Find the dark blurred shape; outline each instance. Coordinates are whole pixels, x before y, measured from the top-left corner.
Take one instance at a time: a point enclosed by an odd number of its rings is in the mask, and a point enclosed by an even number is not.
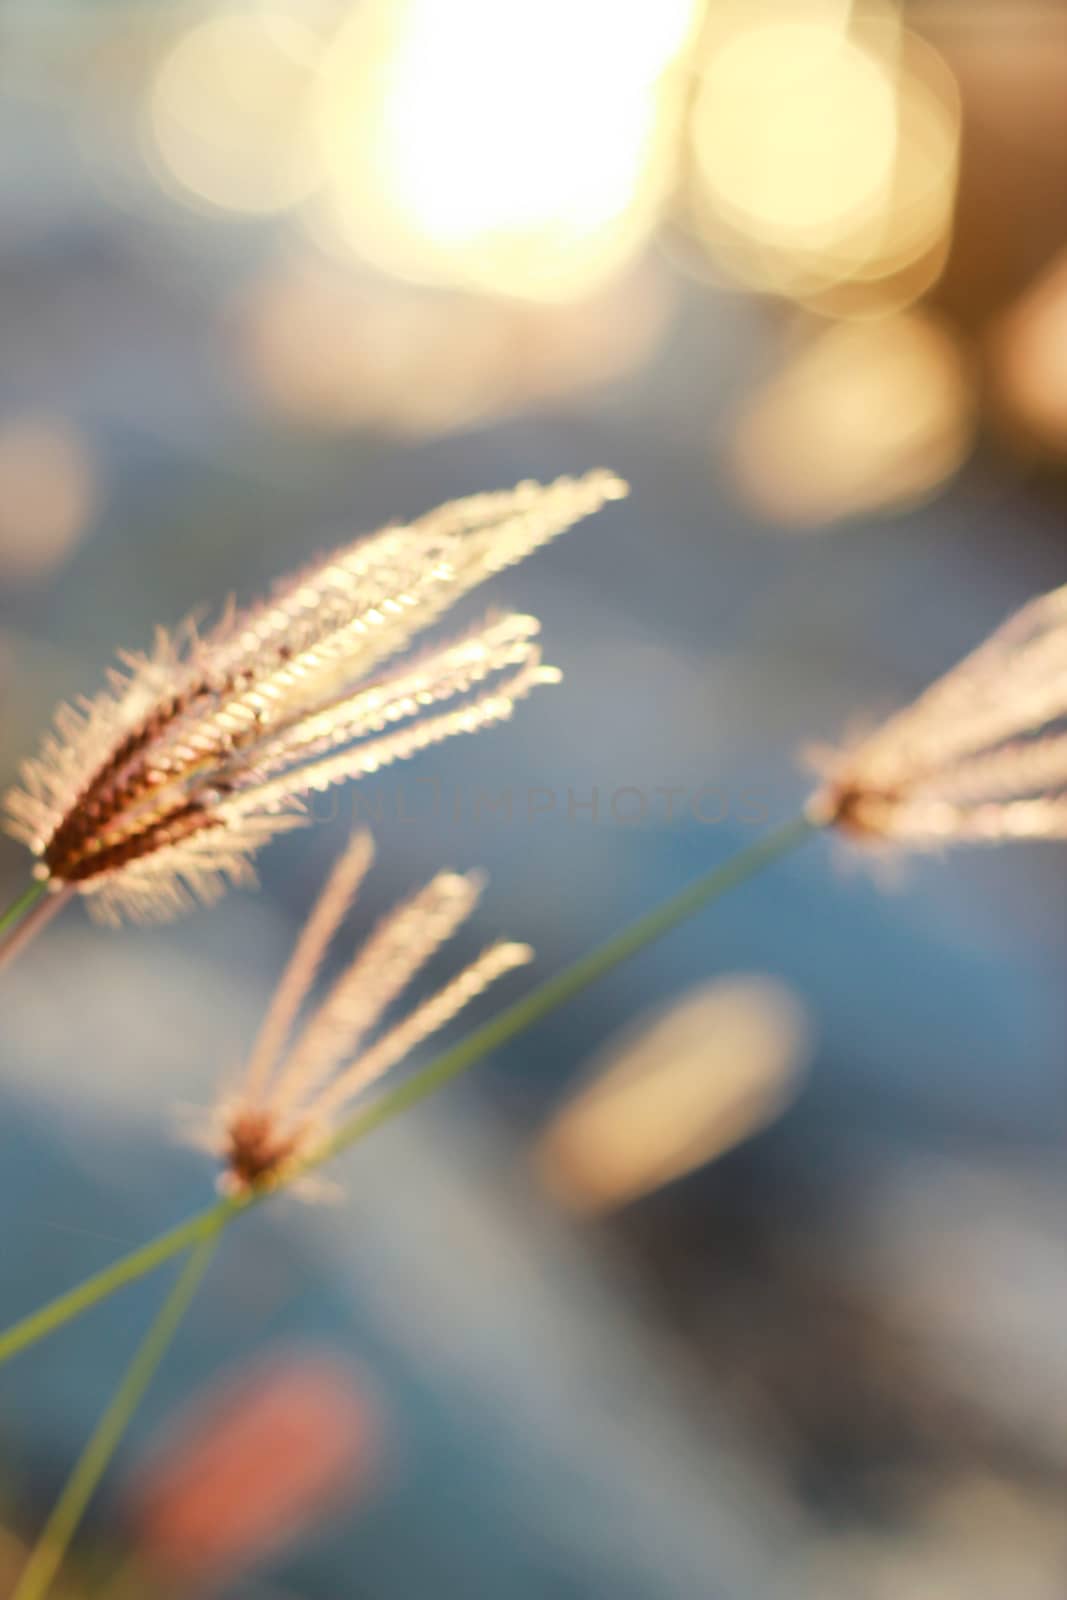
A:
[[[966,5],[933,3],[916,7],[916,19],[928,39],[943,52],[960,86],[964,111],[960,182],[952,250],[937,297],[969,328],[976,329],[1006,307],[1062,247],[1067,231],[1067,9],[1043,0],[974,0]]]
[[[13,1590],[15,1582],[22,1568],[26,1555],[25,1547],[15,1534],[5,1527],[0,1527],[0,1593],[7,1595]]]
[[[143,1562],[168,1580],[206,1592],[237,1575],[318,1523],[340,1504],[361,1500],[372,1482],[380,1456],[381,1425],[377,1406],[369,1398],[361,1375],[329,1354],[305,1352],[271,1356],[248,1371],[230,1372],[186,1406],[168,1434],[140,1470],[130,1495],[129,1512],[133,1542]]]
[[[825,1600],[970,1600],[1061,1600],[1067,1589],[1067,1525],[1061,1501],[1047,1494],[1027,1492],[1011,1482],[978,1473],[963,1477],[957,1487],[929,1497],[916,1530],[902,1537],[894,1533],[859,1534],[817,1542],[807,1569],[811,1593]]]
[[[865,1152],[846,1165],[823,1143],[823,1160],[793,1166],[786,1141],[772,1138],[739,1150],[680,1190],[667,1190],[617,1219],[662,1302],[670,1305],[731,1411],[745,1422],[825,1533],[828,1547],[866,1535],[904,1551],[936,1504],[980,1479],[995,1480],[1023,1506],[1062,1502],[1066,1478],[1056,1414],[1062,1409],[1062,1361],[1048,1332],[1064,1299],[1056,1249],[1036,1247],[1033,1221],[1062,1213],[1062,1192],[1034,1182],[1038,1207],[1006,1167],[980,1178],[942,1159],[893,1172]],[[880,1593],[868,1580],[856,1546],[853,1588],[813,1587],[818,1600]],[[1046,1584],[1033,1593],[1060,1599],[1052,1578],[1067,1571],[1035,1546],[1029,1554]],[[1043,1438],[1032,1416],[1035,1393],[1051,1423]],[[1009,1565],[1026,1554],[1005,1535],[1003,1557]],[[886,1591],[896,1600],[928,1593],[917,1585]],[[1013,1600],[1030,1590],[1005,1584],[996,1600]],[[1012,1229],[1001,1245],[989,1243],[1007,1215]],[[997,1192],[998,1210],[982,1200],[985,1181]],[[992,1549],[999,1533],[991,1522],[986,1534]],[[912,1217],[902,1195],[914,1192]],[[934,1586],[930,1596],[958,1593]],[[940,1225],[958,1207],[950,1227]]]

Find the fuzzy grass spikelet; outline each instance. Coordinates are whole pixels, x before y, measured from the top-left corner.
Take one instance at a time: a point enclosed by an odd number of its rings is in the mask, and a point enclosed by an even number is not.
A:
[[[1067,589],[1065,585],[1027,604],[965,660],[874,733],[843,751],[814,751],[811,758],[826,780],[809,804],[809,817],[863,842],[934,848],[956,842],[1001,842],[1009,839],[1067,837]]]
[[[597,470],[582,477],[468,497],[338,550],[248,611],[229,611],[205,638],[189,623],[172,635],[159,631],[150,654],[123,656],[104,693],[60,709],[37,757],[23,764],[20,784],[5,797],[8,828],[38,856],[37,874],[51,889],[84,892],[103,920],[164,915],[183,909],[192,895],[211,900],[228,881],[249,881],[251,854],[274,834],[299,822],[306,795],[380,769],[455,734],[475,731],[508,717],[516,701],[560,674],[541,663],[536,619],[520,615],[493,616],[465,636],[419,655],[393,659],[462,595],[627,491],[615,475]]]
[[[298,940],[274,996],[236,1092],[222,1102],[207,1142],[223,1161],[222,1188],[231,1194],[271,1187],[324,1147],[339,1113],[433,1033],[438,1031],[496,980],[533,959],[529,946],[506,941],[495,942],[451,981],[383,1031],[378,1025],[437,951],[472,914],[484,885],[479,875],[444,871],[382,919],[293,1037],[295,1023],[315,980],[324,956],[374,859],[370,835],[357,831],[336,864]]]

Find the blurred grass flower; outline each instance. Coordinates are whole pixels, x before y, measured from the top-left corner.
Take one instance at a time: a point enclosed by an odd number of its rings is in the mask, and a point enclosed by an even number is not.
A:
[[[810,755],[826,780],[809,803],[809,817],[815,823],[834,826],[858,841],[933,848],[959,841],[998,843],[1014,838],[1067,837],[1067,585],[1029,602],[972,654],[877,731],[842,751],[815,750]]]
[[[22,782],[5,797],[9,828],[40,859],[35,874],[53,891],[86,893],[102,920],[175,913],[195,895],[211,900],[230,882],[250,879],[250,855],[274,834],[299,822],[305,795],[378,769],[458,733],[475,731],[509,716],[516,701],[560,674],[541,663],[535,618],[497,615],[458,640],[386,666],[463,594],[627,491],[609,471],[468,497],[347,546],[279,586],[270,598],[246,611],[229,610],[205,638],[188,622],[172,636],[160,630],[151,654],[125,656],[103,694],[61,708],[38,756],[22,766]]]
[[[237,1091],[220,1104],[208,1142],[225,1164],[220,1185],[225,1193],[238,1195],[272,1187],[325,1148],[336,1116],[359,1095],[502,976],[533,959],[529,945],[496,941],[451,981],[372,1039],[383,1017],[436,952],[473,913],[484,883],[478,875],[444,871],[384,917],[346,966],[286,1049],[287,1043],[325,955],[374,857],[370,835],[357,831],[336,864],[300,936],[271,1003]]]
[[[536,1143],[535,1168],[551,1194],[568,1210],[580,1215],[605,1213],[652,1192],[711,1161],[770,1122],[791,1102],[810,1044],[810,1030],[802,1004],[784,984],[758,974],[733,974],[699,985],[655,1013],[640,1018],[609,1043],[592,1068],[567,1095]]]

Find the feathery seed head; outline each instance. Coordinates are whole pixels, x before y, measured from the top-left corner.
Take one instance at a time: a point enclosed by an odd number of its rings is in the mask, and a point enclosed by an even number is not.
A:
[[[503,941],[492,945],[445,986],[382,1030],[382,1019],[430,959],[472,913],[484,885],[480,875],[444,872],[381,919],[292,1039],[293,1025],[314,983],[320,964],[373,858],[369,834],[356,832],[335,866],[299,938],[269,1008],[236,1094],[224,1101],[215,1116],[211,1146],[222,1159],[222,1191],[240,1194],[275,1186],[325,1145],[337,1114],[434,1032],[438,1031],[496,980],[533,959],[529,946]]]
[[[395,661],[415,637],[466,592],[628,491],[613,473],[600,472],[466,498],[347,546],[277,588],[272,597],[242,613],[231,609],[205,638],[188,623],[171,636],[159,630],[151,653],[125,656],[104,693],[60,709],[37,757],[23,764],[20,783],[5,798],[8,828],[38,856],[37,874],[55,888],[76,885],[103,920],[174,913],[194,894],[211,899],[229,881],[249,881],[249,857],[273,835],[300,822],[304,796],[394,763],[457,733],[472,732],[507,718],[517,700],[560,675],[541,661],[537,619],[519,615],[494,616],[459,640]]]
[[[957,841],[998,842],[1012,838],[1067,837],[1067,589],[1066,585],[1029,603],[953,670],[875,732],[842,751],[811,751],[811,762],[826,780],[808,803],[809,817],[862,842],[934,848]]]

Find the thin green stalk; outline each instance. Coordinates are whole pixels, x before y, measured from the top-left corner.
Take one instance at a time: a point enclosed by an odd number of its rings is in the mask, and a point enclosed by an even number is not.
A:
[[[47,892],[48,886],[45,881],[35,880],[0,914],[0,935],[2,935],[11,927]]]
[[[544,983],[453,1047],[440,1058],[353,1114],[324,1149],[303,1170],[325,1161],[439,1090],[490,1053],[519,1035],[658,939],[804,842],[819,827],[804,815],[781,827],[703,876]]]
[[[286,1183],[311,1170],[433,1094],[502,1045],[511,1040],[678,925],[798,847],[820,827],[802,816],[765,837],[702,877],[511,1006],[428,1065],[355,1112],[322,1150],[288,1176]],[[129,1282],[135,1280],[278,1191],[284,1184],[243,1199],[221,1201],[121,1259],[0,1334],[0,1364]]]
[[[50,890],[47,884],[35,883],[11,907],[5,917],[6,932],[0,932],[0,968],[6,966],[25,946],[29,944],[76,893],[74,885],[66,885],[57,890]],[[16,911],[23,913],[15,920]]]
[[[165,1355],[194,1296],[217,1245],[222,1224],[221,1220],[199,1241],[129,1365],[118,1388],[77,1461],[58,1498],[16,1586],[12,1600],[42,1600],[59,1569],[83,1515],[159,1365]]]
[[[225,1215],[241,1209],[241,1201],[227,1199],[199,1213],[121,1258],[10,1327],[0,1338],[0,1364],[87,1310],[126,1284],[150,1272],[174,1256],[208,1236]]]

